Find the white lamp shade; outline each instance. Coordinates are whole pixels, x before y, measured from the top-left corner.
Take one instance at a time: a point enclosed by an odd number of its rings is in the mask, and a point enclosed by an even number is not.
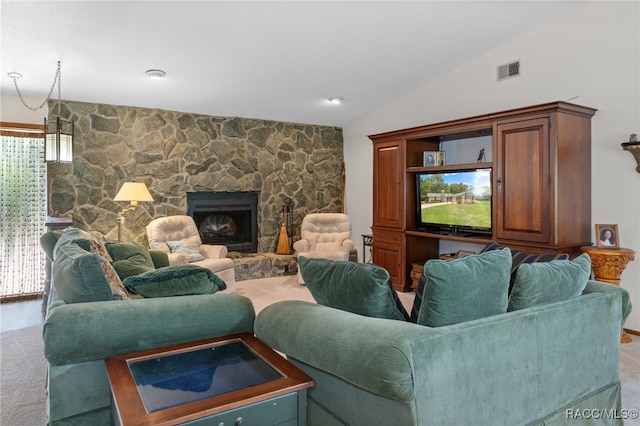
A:
[[[134,201],[139,202],[144,201],[149,202],[153,202],[153,199],[146,186],[145,183],[133,182],[125,182],[113,200],[116,201]]]
[[[73,139],[72,135],[61,133],[60,136],[60,143],[59,150],[60,154],[59,159],[60,162],[73,162],[73,151],[72,147],[73,143]]]
[[[50,162],[54,162],[58,160],[58,155],[56,141],[56,134],[46,134],[45,139],[45,161]]]

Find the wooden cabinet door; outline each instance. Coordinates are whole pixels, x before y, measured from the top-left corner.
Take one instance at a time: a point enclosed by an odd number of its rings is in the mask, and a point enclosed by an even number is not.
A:
[[[411,288],[411,283],[407,281],[405,246],[406,248],[404,232],[380,231],[374,228],[373,233],[372,262],[382,267],[388,271],[395,289],[399,291],[409,291]]]
[[[405,218],[404,187],[405,173],[402,141],[374,143],[373,180],[373,226],[379,226],[401,230],[404,229]]]
[[[548,117],[494,124],[494,138],[496,138],[494,169],[494,215],[495,220],[494,231],[496,238],[501,239],[542,243],[549,243],[551,239],[551,214],[553,210],[550,188],[551,182],[549,144],[550,126]]]

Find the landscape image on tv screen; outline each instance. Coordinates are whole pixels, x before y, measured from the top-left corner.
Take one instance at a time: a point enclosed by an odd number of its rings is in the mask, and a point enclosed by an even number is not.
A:
[[[429,225],[429,224],[491,229],[491,169],[479,169],[475,170],[452,172],[424,173],[418,176],[419,207],[421,224]]]

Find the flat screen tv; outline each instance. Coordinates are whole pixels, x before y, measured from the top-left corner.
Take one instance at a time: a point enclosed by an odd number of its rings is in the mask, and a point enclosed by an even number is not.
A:
[[[450,234],[462,236],[481,234],[491,234],[492,226],[492,212],[491,208],[492,190],[491,167],[467,170],[446,172],[442,171],[427,171],[416,174],[417,214],[417,226],[420,231],[442,234]]]

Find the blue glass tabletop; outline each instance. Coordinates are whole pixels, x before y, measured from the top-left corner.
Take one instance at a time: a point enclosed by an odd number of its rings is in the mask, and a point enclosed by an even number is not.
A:
[[[128,361],[128,365],[145,408],[148,413],[236,391],[281,379],[283,375],[255,353],[243,342],[238,340],[194,350]]]

